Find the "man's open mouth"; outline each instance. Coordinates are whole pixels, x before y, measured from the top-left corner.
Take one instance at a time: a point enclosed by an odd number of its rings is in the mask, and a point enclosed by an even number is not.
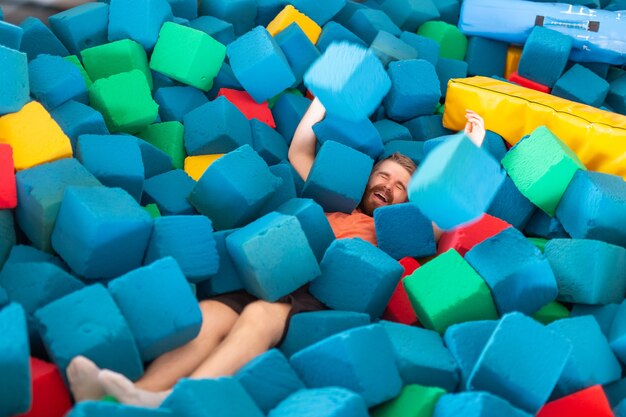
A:
[[[378,192],[375,192],[374,195],[376,198],[386,204],[388,200],[387,201],[387,197],[383,194]]]

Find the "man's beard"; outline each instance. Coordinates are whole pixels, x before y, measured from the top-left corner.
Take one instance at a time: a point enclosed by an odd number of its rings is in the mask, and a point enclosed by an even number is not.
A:
[[[393,199],[394,199],[392,191],[387,188],[383,185],[377,185],[365,191],[363,199],[360,205],[360,208],[363,213],[373,217],[373,212],[375,208],[385,205],[389,205],[393,204]],[[382,195],[386,201],[384,202],[377,199],[379,198],[375,196],[376,193]],[[372,197],[379,203],[377,205],[371,201]]]

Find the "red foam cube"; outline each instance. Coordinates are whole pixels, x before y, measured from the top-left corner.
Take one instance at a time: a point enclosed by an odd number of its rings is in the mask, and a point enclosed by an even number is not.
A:
[[[65,416],[72,406],[70,395],[57,367],[50,363],[31,357],[30,361],[32,385],[32,402],[30,411],[16,417],[61,417]]]
[[[474,246],[491,237],[512,225],[498,218],[485,214],[479,220],[467,225],[462,226],[449,231],[443,232],[439,240],[437,253],[440,254],[445,252],[452,248],[454,249],[462,256]]]
[[[528,79],[521,76],[515,71],[509,75],[508,80],[517,84],[524,87],[528,88],[545,93],[550,93],[551,91],[549,87],[533,81]]]
[[[255,118],[273,128],[276,127],[272,114],[267,102],[264,102],[260,104],[256,103],[247,92],[233,89],[221,88],[218,92],[217,97],[223,96],[239,109],[249,120]]]
[[[401,279],[398,283],[383,314],[382,319],[390,321],[410,325],[416,324],[418,320],[409,300],[403,285],[401,284],[404,277],[413,273],[420,265],[416,260],[410,257],[406,257],[399,260],[404,269],[404,272]]]
[[[614,415],[609,402],[601,385],[595,385],[559,399],[548,403],[544,405],[537,415],[537,417],[560,417],[564,416],[571,417],[613,417]]]
[[[17,205],[17,197],[16,188],[15,169],[12,148],[9,144],[0,144],[0,209],[14,209]]]

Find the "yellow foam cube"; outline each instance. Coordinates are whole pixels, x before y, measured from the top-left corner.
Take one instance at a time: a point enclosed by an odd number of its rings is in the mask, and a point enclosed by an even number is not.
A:
[[[189,156],[185,158],[184,163],[184,171],[192,178],[196,181],[198,181],[208,167],[215,161],[225,154],[210,154],[212,155],[207,155]]]
[[[26,104],[20,111],[0,117],[0,143],[6,143],[12,147],[15,166],[17,172],[34,166],[64,158],[70,158],[73,154],[70,140],[44,107],[35,100]]]
[[[522,51],[522,47],[513,45],[508,46],[507,54],[505,68],[505,72],[504,76],[507,80],[512,72],[517,71]]]
[[[287,5],[268,25],[266,28],[269,33],[273,36],[279,33],[291,24],[295,22],[302,30],[313,44],[315,45],[321,33],[322,29],[317,23],[304,14],[300,12],[291,5]]]
[[[486,128],[502,136],[509,144],[514,145],[523,137],[538,127],[544,125],[576,153],[581,162],[590,170],[621,176],[626,180],[626,116],[617,114],[509,83],[485,77],[466,78],[449,80],[443,122],[445,127],[455,130],[463,130],[465,123],[465,109],[472,109],[483,116]]]

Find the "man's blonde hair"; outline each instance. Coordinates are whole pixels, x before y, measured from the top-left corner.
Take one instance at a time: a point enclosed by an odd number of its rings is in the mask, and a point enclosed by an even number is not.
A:
[[[376,171],[381,164],[385,161],[390,160],[396,162],[408,171],[410,175],[414,175],[413,174],[417,168],[417,165],[408,157],[398,152],[394,152],[394,153],[387,157],[377,162],[373,167],[373,171]]]

